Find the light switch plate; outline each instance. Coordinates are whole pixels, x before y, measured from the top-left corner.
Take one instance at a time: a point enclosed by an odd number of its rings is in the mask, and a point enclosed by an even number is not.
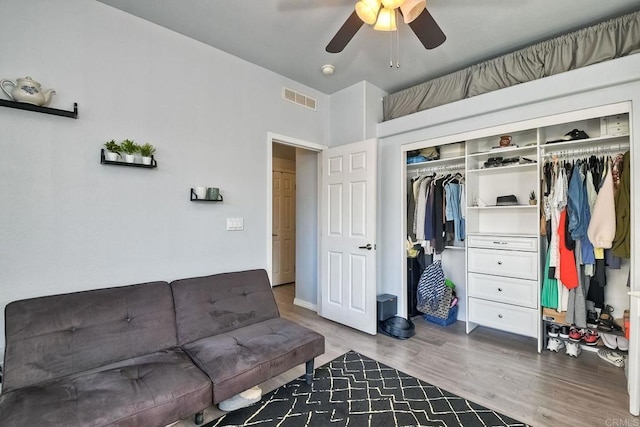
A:
[[[243,218],[227,218],[227,231],[241,231],[244,229]]]

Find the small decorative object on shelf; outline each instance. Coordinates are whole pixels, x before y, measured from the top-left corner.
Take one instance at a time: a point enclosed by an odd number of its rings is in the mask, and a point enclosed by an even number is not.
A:
[[[121,152],[125,153],[124,158],[125,156],[125,162],[130,163],[135,163],[135,154],[140,151],[140,146],[132,140],[126,139],[120,144]]]
[[[111,140],[107,142],[104,145],[107,151],[105,154],[105,157],[107,161],[117,161],[120,156],[121,148],[115,141],[116,140]]]
[[[151,163],[151,161],[152,157],[156,150],[154,146],[149,143],[145,143],[145,144],[139,147],[139,151],[142,157],[142,163],[146,165],[152,164]]]
[[[190,200],[198,202],[223,202],[223,197],[219,192],[219,188],[209,187],[196,187],[190,189]]]
[[[52,101],[52,97],[56,92],[52,88],[45,91],[42,90],[40,83],[27,76],[27,77],[14,80],[4,79],[0,80],[0,86],[3,92],[12,100],[17,102],[26,103],[38,106],[46,106]],[[11,86],[12,88],[10,93],[4,86]]]
[[[105,154],[105,149],[101,149],[101,157],[100,162],[101,164],[112,165],[127,166],[131,167],[150,168],[157,168],[157,163],[153,156],[151,156],[151,163],[148,165],[140,163],[125,162],[119,161],[111,161],[106,159]]]
[[[536,205],[537,203],[536,195],[535,191],[531,191],[529,195],[529,204],[532,205]]]

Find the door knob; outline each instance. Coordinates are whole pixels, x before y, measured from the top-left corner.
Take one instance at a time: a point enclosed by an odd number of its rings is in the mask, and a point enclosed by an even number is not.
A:
[[[370,244],[365,245],[367,246],[359,246],[359,250],[360,249],[372,250],[373,246]]]

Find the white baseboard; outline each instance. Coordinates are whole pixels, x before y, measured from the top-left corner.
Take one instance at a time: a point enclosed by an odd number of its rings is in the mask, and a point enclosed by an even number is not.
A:
[[[297,306],[298,306],[317,312],[317,305],[297,298],[294,298],[293,304]]]

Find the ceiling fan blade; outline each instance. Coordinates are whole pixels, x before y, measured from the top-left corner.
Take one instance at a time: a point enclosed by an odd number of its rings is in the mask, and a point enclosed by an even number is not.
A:
[[[441,45],[446,40],[446,36],[426,8],[414,21],[408,24],[426,49],[433,49]]]
[[[337,53],[341,52],[355,35],[364,23],[357,15],[355,11],[354,11],[345,22],[325,48],[328,53]]]

